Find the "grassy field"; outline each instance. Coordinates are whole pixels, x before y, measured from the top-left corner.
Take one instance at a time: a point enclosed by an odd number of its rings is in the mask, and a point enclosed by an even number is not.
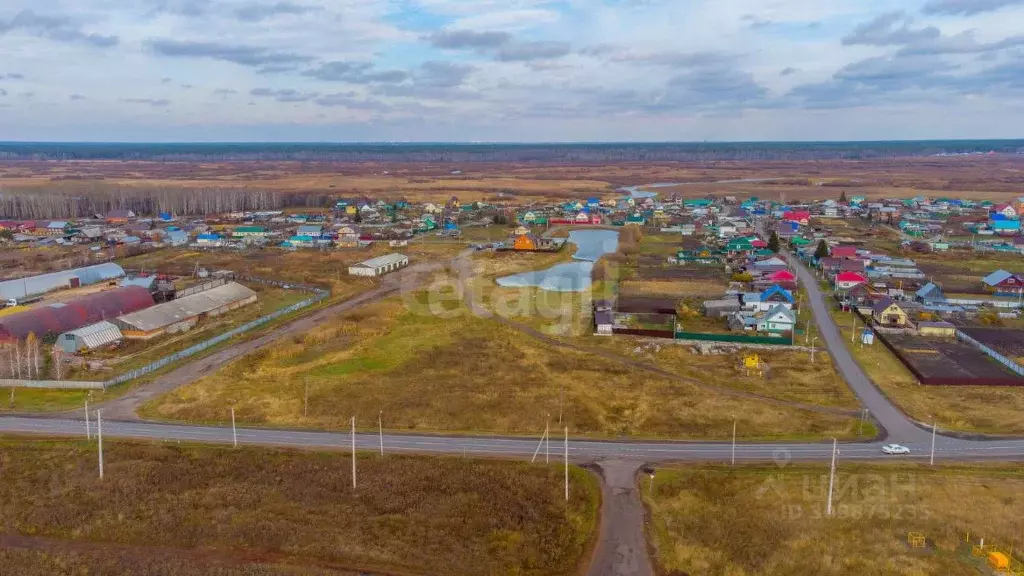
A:
[[[1019,416],[1024,408],[1024,396],[1019,389],[1010,388],[971,386],[922,386],[898,359],[877,340],[872,346],[862,346],[858,340],[855,344],[848,343],[852,327],[851,314],[835,310],[833,316],[853,355],[868,375],[892,401],[913,418],[926,423],[936,422],[941,429],[964,432],[992,434],[1024,434],[1024,420]],[[859,330],[864,328],[858,320]]]
[[[813,413],[714,393],[593,354],[554,347],[491,319],[475,318],[455,301],[435,305],[434,313],[425,313],[424,295],[405,304],[395,299],[370,305],[297,338],[250,355],[193,384],[180,389],[142,408],[142,414],[155,418],[196,421],[225,421],[232,405],[240,422],[271,426],[344,428],[353,414],[360,426],[373,426],[382,410],[384,426],[392,430],[537,434],[547,418],[557,419],[560,402],[571,433],[581,437],[725,438],[731,435],[733,415],[738,416],[742,435],[749,438],[856,436],[856,419]],[[307,383],[309,392],[308,415],[304,415],[304,399]]]
[[[663,574],[719,574],[737,576],[827,575],[832,576],[960,576],[992,574],[981,567],[985,560],[972,557],[967,539],[1021,549],[1024,522],[1018,512],[1024,503],[1024,472],[1015,467],[979,466],[872,465],[839,463],[832,519],[825,516],[828,476],[828,464],[761,467],[690,466],[658,470],[652,488],[646,476],[639,483],[650,516],[649,533]],[[913,550],[907,543],[909,531],[925,534],[926,548]]]
[[[349,455],[262,449],[104,442],[105,479],[96,478],[96,447],[84,441],[23,441],[0,438],[0,509],[0,538],[10,538],[22,546],[3,546],[4,572],[12,574],[316,574],[347,574],[361,571],[400,574],[436,574],[442,565],[445,575],[528,574],[575,575],[596,529],[599,489],[590,473],[571,467],[571,501],[562,501],[562,467],[459,458],[358,455],[359,488],[350,487]]]
[[[606,347],[624,355],[648,361],[674,373],[703,380],[717,385],[755,393],[779,399],[855,409],[859,406],[857,399],[833,366],[827,355],[819,352],[814,363],[810,362],[809,352],[782,349],[760,350],[733,349],[718,355],[701,355],[693,352],[690,345],[655,339],[638,339],[627,337],[604,338],[595,336],[587,342],[596,346]],[[743,360],[749,353],[757,353],[764,365],[762,375],[744,369]]]

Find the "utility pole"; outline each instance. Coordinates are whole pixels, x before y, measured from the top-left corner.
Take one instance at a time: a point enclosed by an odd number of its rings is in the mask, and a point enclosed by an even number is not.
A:
[[[936,431],[937,425],[933,420],[933,426],[931,442],[930,466],[934,466],[935,450]]]
[[[238,445],[237,440],[237,434],[235,420],[235,414],[234,409],[232,406],[231,409],[232,435],[233,439],[233,448],[237,448]]]
[[[562,425],[563,415],[564,390],[564,379],[560,385],[559,412],[559,424]]]
[[[545,463],[549,465],[550,449],[549,424],[550,419],[549,414],[546,419],[545,434]]]
[[[87,438],[87,440],[91,440],[91,433],[90,429],[89,416],[88,401],[86,398],[85,403],[85,423]]]
[[[806,323],[805,330],[805,345],[810,339],[810,319],[808,319]]]
[[[811,342],[811,361],[813,365],[815,358],[815,346],[816,340],[819,338],[815,337]]]
[[[831,467],[829,483],[826,516],[832,516],[832,502],[835,472],[836,468],[837,445],[837,441],[834,437],[833,451],[832,452]]]
[[[351,419],[351,456],[352,478],[352,484],[354,490],[357,487],[356,474],[356,450],[355,427],[355,418],[354,415]]]
[[[99,479],[103,479],[104,471],[103,450],[101,416],[101,411],[97,410],[96,418],[97,420],[98,448]]]
[[[569,479],[568,456],[568,429],[566,425],[565,429],[564,452],[564,473],[565,495],[566,502],[569,502]]]
[[[382,429],[382,411],[380,411],[378,416],[379,434],[380,450],[380,454],[383,458],[384,454],[383,436]]]
[[[736,439],[737,421],[734,415],[732,439],[731,460],[731,465],[735,466],[736,443]]]
[[[854,343],[855,339],[856,325],[856,314],[853,314],[851,310],[852,321],[851,336],[851,343]]]
[[[859,426],[858,431],[858,436],[861,436],[862,434],[864,422],[868,413],[868,409],[864,407],[861,411]]]
[[[308,417],[308,378],[304,378],[304,418]]]

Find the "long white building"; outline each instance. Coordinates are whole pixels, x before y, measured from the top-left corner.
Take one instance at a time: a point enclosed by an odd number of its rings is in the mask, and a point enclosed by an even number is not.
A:
[[[349,275],[358,276],[367,276],[369,277],[380,276],[404,267],[408,266],[409,260],[407,256],[396,253],[392,253],[373,258],[353,265],[348,268]]]

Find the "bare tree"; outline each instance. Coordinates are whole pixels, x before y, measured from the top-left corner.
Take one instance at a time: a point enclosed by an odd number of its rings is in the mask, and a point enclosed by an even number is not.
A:
[[[22,379],[21,355],[20,350],[20,340],[14,339],[13,354],[15,360],[15,364],[17,371],[17,378]]]
[[[34,332],[30,332],[26,339],[26,364],[29,379],[39,377],[39,341]]]
[[[66,366],[64,362],[64,352],[58,347],[54,347],[52,354],[55,378],[59,381],[63,380],[66,374]]]

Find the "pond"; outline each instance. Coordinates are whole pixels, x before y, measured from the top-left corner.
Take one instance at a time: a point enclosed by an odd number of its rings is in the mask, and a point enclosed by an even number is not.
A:
[[[541,271],[534,271],[498,278],[496,283],[503,287],[538,287],[544,290],[562,292],[576,292],[585,290],[591,286],[591,273],[595,261],[605,254],[616,252],[618,245],[618,232],[613,230],[575,230],[570,232],[568,241],[576,245],[577,249],[573,257],[574,262],[562,263]]]

